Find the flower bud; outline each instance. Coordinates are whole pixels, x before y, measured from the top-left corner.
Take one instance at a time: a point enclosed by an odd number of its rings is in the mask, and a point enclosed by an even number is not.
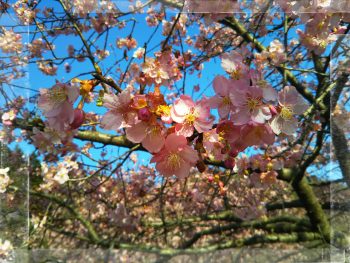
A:
[[[277,113],[278,113],[276,108],[274,107],[276,106],[270,105],[269,104],[269,108],[272,115],[273,116],[277,115]]]
[[[139,120],[146,121],[148,121],[150,119],[151,115],[151,113],[148,108],[143,108],[138,111],[138,116]]]
[[[224,161],[224,164],[227,169],[233,169],[233,168],[235,165],[235,160],[234,158],[230,158],[230,157]]]
[[[75,109],[74,112],[74,117],[73,121],[70,125],[70,126],[72,129],[76,129],[80,127],[83,123],[85,119],[85,115],[83,110],[79,109]]]

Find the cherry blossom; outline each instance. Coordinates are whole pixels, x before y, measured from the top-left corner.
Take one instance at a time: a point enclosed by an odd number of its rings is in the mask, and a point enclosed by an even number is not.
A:
[[[212,108],[218,108],[218,112],[220,117],[222,118],[226,118],[228,117],[230,112],[233,108],[233,106],[230,97],[230,91],[235,88],[235,87],[232,81],[225,78],[225,77],[221,76],[217,76],[214,80],[213,82],[213,86],[215,91],[218,96],[213,97],[210,99],[210,103]]]
[[[136,122],[137,113],[131,109],[130,104],[132,101],[131,93],[130,89],[124,89],[121,93],[117,95],[113,94],[105,94],[103,98],[104,106],[110,110],[102,117],[101,123],[101,127],[105,129],[109,129],[117,131],[122,128],[129,127]]]
[[[235,106],[235,112],[231,116],[232,120],[234,121],[236,125],[240,125],[245,124],[251,121],[258,123],[264,123],[271,118],[271,114],[270,110],[268,106],[264,104],[263,99],[264,99],[263,95],[263,90],[256,86],[246,86],[239,90],[233,90],[230,95],[233,106]]]
[[[212,129],[203,133],[203,146],[210,158],[211,157],[212,157],[217,160],[222,160],[224,156],[222,153],[222,151],[224,147],[224,143],[222,142],[222,138],[216,131],[216,129]]]
[[[243,58],[244,52],[243,54],[238,52],[239,51],[232,50],[232,51],[228,53],[224,53],[222,56],[221,65],[225,71],[229,74],[232,79],[238,80],[242,78],[248,74],[249,70],[248,66],[244,63],[244,56]]]
[[[173,106],[171,109],[171,119],[177,123],[175,128],[178,135],[182,135],[186,137],[190,137],[194,132],[194,128],[201,133],[209,130],[212,126],[213,120],[210,120],[210,108],[207,101],[200,101],[196,103],[187,95],[181,95],[180,98],[175,101]]]
[[[142,121],[126,129],[126,135],[127,139],[135,143],[142,143],[142,146],[151,153],[155,153],[159,151],[164,145],[165,141],[164,134],[165,132],[162,126],[157,123]]]
[[[22,37],[21,35],[9,30],[3,30],[3,32],[0,36],[0,48],[3,53],[20,53],[23,47],[22,44]]]
[[[156,163],[156,169],[163,175],[167,177],[174,175],[180,178],[184,178],[188,176],[190,170],[196,163],[198,159],[198,155],[196,151],[187,145],[187,141],[185,137],[181,135],[171,134],[166,138],[164,148],[152,157],[151,162]]]
[[[16,110],[10,110],[9,112],[5,112],[2,116],[2,123],[5,125],[12,125],[12,121],[16,118]]]
[[[98,5],[98,1],[96,0],[73,0],[74,11],[80,15],[80,16],[84,16],[91,12],[95,11],[97,9]]]
[[[38,102],[38,106],[42,111],[45,116],[48,120],[49,126],[59,131],[65,130],[74,120],[74,113],[73,104],[79,95],[79,88],[76,86],[57,82],[52,88],[48,89],[40,89],[40,96]]]
[[[292,135],[296,131],[298,127],[298,122],[294,115],[301,114],[308,108],[308,106],[300,95],[297,91],[295,87],[291,86],[286,86],[283,90],[279,92],[278,97],[279,107],[278,109],[279,113],[273,119],[270,123],[273,132],[277,134],[284,133],[288,135]]]
[[[133,57],[135,58],[142,59],[145,53],[145,48],[140,47],[134,52]]]

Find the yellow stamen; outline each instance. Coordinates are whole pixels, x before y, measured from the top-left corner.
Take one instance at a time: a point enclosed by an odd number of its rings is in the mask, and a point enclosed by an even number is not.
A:
[[[152,136],[158,136],[160,133],[160,127],[158,126],[154,126],[150,129],[152,130],[150,131]]]
[[[193,124],[194,122],[197,118],[197,116],[193,113],[189,113],[191,114],[186,115],[186,122],[189,124]]]
[[[167,166],[173,169],[178,169],[180,167],[181,163],[181,159],[178,153],[171,153],[168,157],[166,163],[167,161]]]
[[[193,125],[193,124],[196,120],[197,119],[199,114],[198,115],[198,111],[197,113],[196,110],[192,108],[190,112],[191,113],[189,113],[185,116],[185,120],[187,124]]]
[[[284,106],[284,107],[281,108],[280,116],[284,119],[288,119],[288,120],[292,118],[293,117],[293,113],[292,109],[289,108]]]
[[[230,98],[226,96],[226,97],[223,98],[223,104],[226,105],[230,105],[231,103],[231,102]]]
[[[256,107],[260,105],[260,101],[257,99],[253,98],[249,98],[247,101],[247,105],[250,111],[254,110]]]
[[[156,110],[156,113],[158,116],[163,115],[169,116],[170,114],[170,106],[166,105],[159,105]]]
[[[267,167],[266,167],[268,171],[272,171],[273,169],[273,163],[269,162],[267,165]]]
[[[58,87],[53,87],[49,92],[49,97],[52,102],[58,104],[63,102],[67,99],[67,95],[64,88]]]
[[[232,79],[233,79],[237,80],[241,78],[241,74],[240,70],[237,69],[237,70],[232,71],[230,75]]]

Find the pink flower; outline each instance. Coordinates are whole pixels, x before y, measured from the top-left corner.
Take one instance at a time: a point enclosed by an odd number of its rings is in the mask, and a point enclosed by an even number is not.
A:
[[[165,141],[164,135],[165,131],[159,124],[148,122],[142,121],[126,129],[126,135],[127,139],[135,143],[142,143],[142,146],[147,150],[152,153],[159,152],[164,145]]]
[[[239,90],[233,90],[230,95],[232,103],[236,108],[236,112],[230,116],[236,125],[240,125],[245,124],[251,121],[262,124],[263,123],[271,118],[271,113],[268,106],[263,103],[263,92],[261,88],[254,86],[246,86]]]
[[[195,104],[190,97],[186,95],[181,95],[180,98],[175,101],[173,106],[171,109],[171,116],[172,120],[179,124],[174,127],[178,135],[182,135],[186,137],[192,136],[195,127],[199,134],[210,129],[211,129],[213,120],[207,120],[210,116],[210,108],[207,101],[202,101]]]
[[[79,95],[79,87],[75,86],[72,86],[62,83],[57,82],[51,89],[40,89],[40,96],[38,102],[38,106],[43,112],[46,117],[51,117],[59,115],[60,111],[65,108],[71,108],[73,112],[73,104]]]
[[[120,94],[116,95],[112,93],[110,94],[106,94],[103,99],[104,101],[104,106],[110,110],[102,117],[101,123],[101,127],[104,129],[109,129],[117,131],[122,128],[129,127],[134,124],[137,118],[137,114],[130,106],[132,100],[131,95],[129,89],[124,89]]]
[[[73,121],[74,119],[74,110],[73,105],[75,101],[79,95],[79,86],[72,86],[62,83],[57,82],[51,89],[40,89],[40,96],[38,102],[38,106],[42,111],[44,115],[48,120],[49,125],[53,128],[60,131],[66,130]]]
[[[156,169],[163,175],[169,177],[175,175],[180,178],[183,178],[189,175],[190,169],[195,165],[198,160],[198,155],[196,151],[187,145],[187,141],[185,137],[181,135],[171,134],[166,138],[164,148],[159,152],[152,157],[151,162],[156,164]]]
[[[291,135],[297,130],[298,126],[297,121],[294,116],[296,114],[301,114],[309,107],[298,92],[295,87],[291,86],[286,86],[283,90],[279,92],[278,96],[279,108],[279,114],[272,120],[270,124],[273,132],[277,134],[284,133],[287,135]]]
[[[17,110],[13,109],[8,112],[5,112],[2,116],[2,123],[5,125],[11,126],[12,125],[12,121],[16,118]]]
[[[230,78],[237,80],[243,78],[249,73],[249,69],[247,65],[243,63],[244,59],[243,55],[246,55],[243,53],[247,53],[250,51],[246,50],[242,50],[243,54],[240,52],[233,50],[229,53],[226,53],[222,55],[222,60],[221,65],[226,72],[232,77]]]
[[[213,84],[213,86],[215,91],[218,96],[217,96],[210,98],[210,103],[212,108],[218,108],[218,111],[220,118],[227,118],[232,108],[232,104],[230,98],[230,92],[234,87],[231,80],[229,80],[222,76],[218,76],[214,79]]]
[[[134,52],[133,57],[135,58],[142,59],[144,56],[145,52],[145,48],[140,47]]]

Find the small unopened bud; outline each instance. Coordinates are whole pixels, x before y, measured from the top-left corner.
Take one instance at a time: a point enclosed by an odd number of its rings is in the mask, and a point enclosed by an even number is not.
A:
[[[230,158],[230,157],[224,161],[224,164],[227,169],[233,169],[233,168],[235,165],[235,160],[234,158]]]
[[[233,158],[237,156],[239,152],[237,149],[231,149],[229,153],[230,157],[234,157]]]
[[[277,115],[277,113],[278,113],[276,108],[274,107],[276,106],[270,105],[269,104],[269,108],[272,115],[273,116]]]
[[[143,108],[138,111],[138,116],[139,120],[146,121],[148,121],[150,119],[151,115],[151,113],[148,108]]]
[[[72,129],[76,129],[80,127],[83,123],[85,119],[85,115],[83,110],[79,109],[75,109],[74,112],[74,117],[73,121],[70,125]]]

